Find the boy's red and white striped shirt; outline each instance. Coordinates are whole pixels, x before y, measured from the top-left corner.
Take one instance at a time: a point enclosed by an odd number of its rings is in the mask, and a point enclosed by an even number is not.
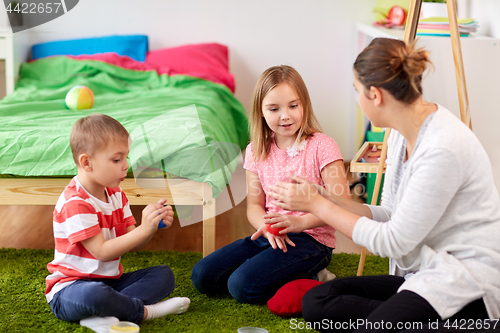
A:
[[[106,188],[108,202],[104,202],[96,198],[86,191],[75,176],[66,187],[60,196],[55,207],[53,217],[53,225],[55,244],[55,251],[54,260],[46,266],[51,273],[46,279],[46,298],[49,303],[55,293],[78,279],[88,279],[119,278],[123,272],[123,268],[120,262],[120,257],[110,261],[104,262],[100,261],[90,254],[82,244],[81,241],[102,233],[106,240],[118,237],[126,233],[126,228],[136,223],[131,211],[127,198],[120,188]]]

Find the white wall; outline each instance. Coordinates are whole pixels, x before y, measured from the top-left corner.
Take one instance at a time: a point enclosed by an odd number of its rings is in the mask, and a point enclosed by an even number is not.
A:
[[[478,34],[498,38],[500,38],[500,1],[496,0],[459,0],[458,5],[459,16],[473,18],[479,21],[480,25],[478,30]]]

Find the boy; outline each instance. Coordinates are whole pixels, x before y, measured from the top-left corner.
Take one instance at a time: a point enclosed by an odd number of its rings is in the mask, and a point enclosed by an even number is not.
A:
[[[124,274],[120,256],[131,250],[136,250],[144,246],[154,234],[161,219],[169,227],[173,221],[173,207],[162,205],[167,202],[163,198],[157,203],[150,204],[142,211],[142,223],[137,228],[126,197],[119,187],[120,182],[126,177],[129,166],[127,160],[130,139],[127,130],[115,119],[103,114],[92,114],[77,121],[72,128],[70,144],[78,172],[60,196],[54,211],[55,258],[47,267],[51,273],[46,279],[46,297],[54,314],[61,319],[69,321],[83,320],[80,324],[94,328],[103,324],[103,317],[114,317],[139,324],[145,319],[158,318],[168,314],[185,312],[189,306],[190,298],[178,297],[159,302],[173,291],[176,284],[171,269],[166,266],[151,267]]]

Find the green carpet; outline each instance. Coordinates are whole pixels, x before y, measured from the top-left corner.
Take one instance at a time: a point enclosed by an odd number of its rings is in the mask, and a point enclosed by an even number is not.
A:
[[[202,258],[202,254],[190,252],[186,253],[155,251],[142,251],[123,255],[122,262],[126,272],[161,264],[165,264],[172,268],[176,278],[176,288],[171,296],[185,296],[191,299],[190,309],[184,314],[166,316],[162,318],[143,322],[141,326],[141,333],[154,332],[230,332],[235,333],[239,327],[248,326],[262,327],[271,332],[314,332],[310,330],[292,329],[290,318],[283,318],[273,315],[265,305],[256,305],[240,304],[228,296],[210,298],[197,292],[190,281],[190,275],[193,265]],[[81,326],[77,323],[69,323],[55,318],[45,300],[44,294],[45,286],[45,277],[48,273],[46,266],[53,258],[53,250],[9,249],[1,248],[0,253],[0,288],[2,296],[0,300],[0,332],[81,332],[92,333],[90,329]],[[359,255],[351,254],[334,254],[329,270],[339,277],[352,276],[356,274]],[[368,256],[366,261],[364,275],[388,274],[388,260],[375,256]],[[302,317],[297,320],[303,322]]]

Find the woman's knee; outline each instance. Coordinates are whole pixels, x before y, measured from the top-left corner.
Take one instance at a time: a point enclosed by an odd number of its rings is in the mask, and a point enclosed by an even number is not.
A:
[[[308,322],[315,322],[323,320],[325,318],[323,312],[323,307],[327,293],[324,289],[324,284],[313,288],[308,291],[304,296],[302,300],[302,314],[304,319]]]
[[[319,285],[309,290],[304,296],[302,300],[302,311],[304,319],[309,322],[316,322],[324,320],[326,318],[333,318],[337,312],[342,310],[343,305],[342,304],[343,290],[349,287],[349,279],[343,278],[339,278]]]

